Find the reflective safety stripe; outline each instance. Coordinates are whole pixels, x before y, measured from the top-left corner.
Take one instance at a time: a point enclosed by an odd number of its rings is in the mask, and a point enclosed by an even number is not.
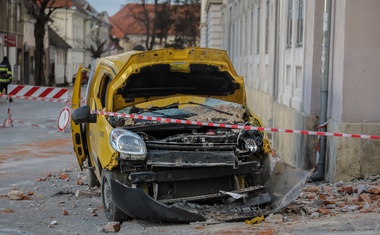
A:
[[[11,81],[8,79],[1,79],[0,77],[0,83],[8,83]]]
[[[4,65],[5,64],[0,64],[0,82],[3,83],[9,83],[11,82],[13,78],[12,77],[12,72],[9,68],[8,70],[8,66]]]

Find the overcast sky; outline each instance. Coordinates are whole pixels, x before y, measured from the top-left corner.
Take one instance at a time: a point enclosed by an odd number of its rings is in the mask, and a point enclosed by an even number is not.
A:
[[[120,10],[121,6],[127,2],[129,2],[125,0],[87,0],[87,2],[89,2],[91,6],[93,6],[97,12],[107,11],[109,16],[113,16],[116,12]]]

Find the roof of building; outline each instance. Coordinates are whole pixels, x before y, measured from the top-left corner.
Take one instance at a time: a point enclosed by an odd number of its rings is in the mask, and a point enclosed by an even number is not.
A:
[[[119,38],[123,38],[127,35],[145,35],[147,30],[146,29],[144,12],[147,12],[152,23],[155,15],[155,4],[142,4],[132,3],[124,5],[114,16],[110,17],[110,22],[112,26],[111,34]],[[188,8],[188,5],[170,5],[170,11],[174,10],[179,13],[181,18],[184,18],[189,11],[194,12],[196,16],[200,16],[200,7],[195,9]],[[174,35],[175,33],[173,27],[168,30],[168,35]],[[199,36],[199,30],[197,27],[196,32]],[[171,16],[172,20],[174,20],[174,16]],[[163,4],[158,4],[161,6]]]
[[[49,43],[51,45],[53,45],[59,48],[63,48],[67,49],[72,47],[67,43],[66,43],[64,39],[63,39],[50,27],[48,27],[48,31]]]
[[[59,8],[75,9],[87,15],[98,19],[99,20],[103,21],[104,23],[108,24],[108,22],[105,22],[104,19],[105,17],[109,18],[107,12],[103,11],[99,13],[96,9],[91,6],[86,0],[55,0],[52,5],[52,7]]]
[[[121,28],[119,26],[112,18],[111,16],[110,21],[111,26],[112,24],[111,35],[113,35],[118,38],[124,38],[125,34]]]
[[[144,23],[142,22],[141,15],[144,11],[142,5],[143,4],[127,4],[117,12],[114,16],[110,17],[110,22],[112,26],[111,34],[114,35],[119,38],[123,38],[126,34],[145,35],[146,29]],[[145,4],[146,9],[150,16],[150,18],[153,18],[154,4]]]

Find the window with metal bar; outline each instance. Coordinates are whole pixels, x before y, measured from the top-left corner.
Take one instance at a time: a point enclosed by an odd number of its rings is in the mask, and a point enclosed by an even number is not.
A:
[[[257,9],[257,38],[256,53],[259,54],[260,50],[260,5]]]
[[[269,0],[267,0],[266,3],[265,23],[265,53],[268,53],[269,41],[269,12],[270,14],[269,5]]]
[[[289,48],[292,46],[292,33],[293,27],[293,0],[288,0],[288,4],[287,21],[287,28],[286,43],[286,47]]]
[[[298,47],[303,46],[303,36],[304,28],[303,30],[304,24],[304,0],[298,0],[297,23],[297,45]]]

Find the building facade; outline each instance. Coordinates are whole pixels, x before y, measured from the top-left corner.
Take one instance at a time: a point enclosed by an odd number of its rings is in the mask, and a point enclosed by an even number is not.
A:
[[[324,25],[325,1],[287,0],[202,0],[201,46],[223,49],[227,51],[238,73],[244,76],[247,90],[248,104],[262,119],[265,126],[283,129],[304,130],[319,130],[321,108],[327,111],[327,132],[333,132],[378,135],[380,126],[380,110],[376,108],[376,101],[380,96],[375,90],[380,83],[376,75],[379,69],[378,62],[380,58],[380,33],[377,29],[377,20],[380,16],[377,12],[380,8],[380,1],[372,0],[357,1],[351,0],[331,0],[331,21]],[[375,140],[331,137],[327,137],[324,154],[325,162],[324,179],[331,182],[354,179],[380,173],[380,142]],[[319,146],[317,136],[280,133],[271,133],[272,146],[287,162],[305,169],[312,169],[315,165]],[[329,60],[328,81],[328,91],[321,91],[322,45],[323,31],[329,28],[330,35],[328,39],[330,46],[327,57]],[[320,102],[321,92],[327,92],[328,101],[326,107]]]
[[[23,56],[23,36],[24,38],[23,25],[24,25],[23,16],[25,12],[24,1],[22,0],[2,0],[0,3],[0,60],[2,60],[3,56],[7,56],[12,67],[13,73],[13,83],[20,83],[22,79],[24,71],[22,70]]]
[[[63,75],[66,76],[66,81],[70,83],[72,82],[73,75],[77,73],[79,66],[89,67],[93,60],[95,59],[91,49],[92,47],[95,51],[99,45],[104,42],[104,51],[99,56],[106,56],[110,55],[110,40],[109,36],[110,26],[107,13],[99,13],[94,9],[85,1],[58,1],[55,3],[58,8],[53,13],[51,17],[53,20],[51,27],[55,32],[69,44],[71,48],[67,51],[67,57],[63,67]],[[63,83],[64,76],[56,78],[56,83]]]

